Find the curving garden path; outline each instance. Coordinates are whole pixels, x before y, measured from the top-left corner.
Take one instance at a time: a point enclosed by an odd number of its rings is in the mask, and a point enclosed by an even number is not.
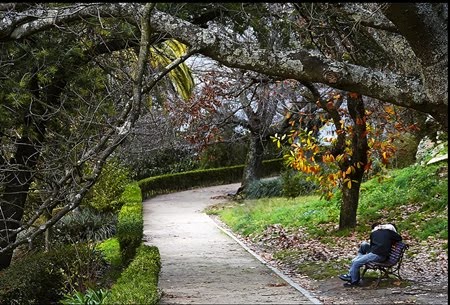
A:
[[[227,231],[221,228],[207,215],[203,211],[207,206],[224,201],[221,196],[235,192],[241,184],[230,184],[228,185],[209,187],[158,196],[144,201],[144,237],[146,244],[158,246],[161,256],[162,267],[160,275],[159,286],[162,291],[162,296],[160,304],[321,304],[318,300],[307,291],[294,283],[277,270],[264,264],[260,258],[236,239]]]

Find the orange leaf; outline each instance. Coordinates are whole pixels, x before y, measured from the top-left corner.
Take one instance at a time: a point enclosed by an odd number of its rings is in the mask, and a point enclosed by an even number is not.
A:
[[[389,115],[393,115],[395,112],[394,107],[389,105],[390,106],[385,106],[384,108],[385,112],[389,114]]]

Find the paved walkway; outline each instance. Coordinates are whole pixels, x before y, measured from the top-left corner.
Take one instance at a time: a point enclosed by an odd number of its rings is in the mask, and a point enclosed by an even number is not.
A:
[[[159,286],[163,293],[160,304],[321,304],[318,300],[311,296],[307,291],[284,279],[253,255],[247,251],[244,247],[218,227],[210,217],[203,213],[204,207],[225,200],[213,198],[237,191],[239,184],[211,187],[163,195],[144,201],[144,238],[147,244],[157,246],[160,250],[162,266],[160,277]]]

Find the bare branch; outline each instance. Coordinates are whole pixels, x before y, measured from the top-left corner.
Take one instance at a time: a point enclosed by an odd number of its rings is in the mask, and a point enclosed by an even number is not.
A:
[[[155,11],[155,18],[156,22],[152,22],[152,26],[155,30],[166,33],[171,37],[175,37],[184,43],[198,48],[199,52],[212,58],[230,67],[246,69],[272,76],[314,83],[322,83],[342,90],[359,92],[364,95],[408,107],[421,108],[427,98],[423,92],[423,86],[419,79],[408,79],[404,76],[328,59],[311,51],[299,49],[288,51],[279,51],[275,52],[262,49],[254,45],[243,45],[239,42],[228,39],[224,39],[213,32],[199,27],[161,12]]]

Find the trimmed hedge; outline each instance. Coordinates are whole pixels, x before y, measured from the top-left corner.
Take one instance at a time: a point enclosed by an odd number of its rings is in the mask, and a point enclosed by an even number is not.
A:
[[[159,273],[161,268],[160,255],[158,248],[154,246],[149,246],[142,244],[137,250],[136,256],[110,290],[111,293],[106,297],[103,303],[106,304],[157,304],[159,300],[158,287]]]
[[[128,266],[111,289],[111,294],[104,300],[104,304],[155,304],[159,301],[158,286],[158,279],[161,266],[158,247],[142,245],[143,233],[143,212],[142,199],[158,194],[187,189],[200,186],[207,186],[237,182],[241,181],[244,165],[193,171],[147,178],[127,185],[119,201],[124,203],[119,212],[116,237],[119,243],[123,264]],[[67,281],[69,277],[74,289],[79,276],[85,276],[82,271],[94,270],[93,262],[100,268],[100,261],[93,259],[92,249],[68,246],[62,250],[32,255],[0,272],[0,304],[33,304],[52,303],[62,298],[67,291]],[[263,176],[268,176],[279,173],[282,167],[282,159],[263,161]]]
[[[193,187],[206,186],[240,182],[243,175],[244,165],[226,167],[200,170],[189,171],[181,173],[169,174],[142,179],[138,183],[142,193],[142,198],[148,198],[155,195],[177,191],[185,190]],[[280,173],[283,165],[282,159],[276,159],[263,161],[263,176],[268,176]]]
[[[242,178],[244,165],[211,169],[190,171],[182,173],[170,174],[147,178],[127,185],[120,201],[125,202],[119,213],[117,234],[122,254],[122,258],[125,263],[129,262],[128,266],[111,289],[111,293],[104,299],[104,304],[157,304],[159,300],[158,287],[159,274],[161,267],[159,251],[157,247],[142,244],[143,232],[143,222],[142,199],[159,194],[188,189],[194,187],[239,182]],[[264,161],[263,176],[267,176],[280,173],[282,166],[282,159]]]
[[[136,255],[136,250],[141,244],[143,237],[143,211],[141,191],[137,183],[136,182],[127,185],[123,194],[120,200],[125,202],[120,211],[118,216],[117,233],[116,235],[119,241],[123,261],[126,266],[132,258]]]
[[[0,272],[0,304],[49,304],[54,303],[61,299],[64,295],[72,289],[84,289],[79,285],[84,285],[87,281],[92,283],[99,279],[97,276],[101,276],[101,271],[106,268],[106,263],[103,259],[100,251],[95,251],[86,244],[79,244],[66,246],[46,252],[40,252],[28,256]]]

